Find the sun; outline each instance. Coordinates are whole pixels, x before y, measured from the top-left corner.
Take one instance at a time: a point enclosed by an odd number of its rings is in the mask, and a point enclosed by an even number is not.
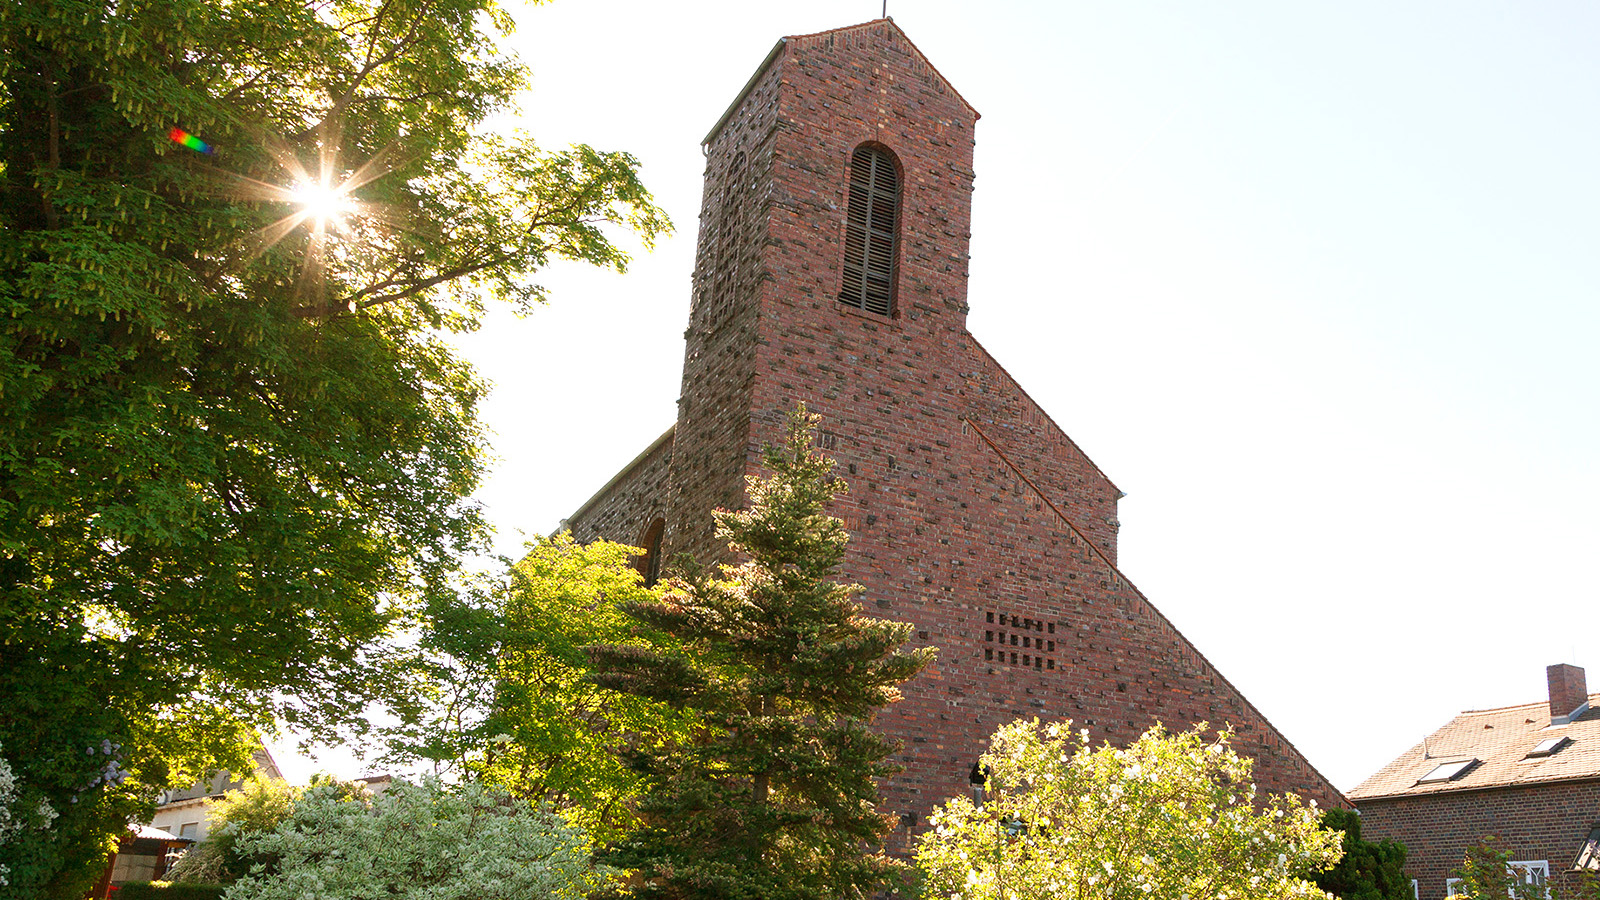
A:
[[[319,230],[331,224],[336,226],[341,223],[344,216],[355,211],[356,205],[348,193],[348,185],[333,186],[326,182],[302,181],[293,186],[289,192],[289,200],[300,207],[300,214],[303,221],[310,220]]]

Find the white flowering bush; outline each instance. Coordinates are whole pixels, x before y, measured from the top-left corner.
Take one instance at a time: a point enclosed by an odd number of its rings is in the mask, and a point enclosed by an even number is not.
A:
[[[1158,724],[1126,749],[1089,746],[1086,731],[1074,740],[1069,723],[1044,727],[1036,720],[1001,727],[982,761],[990,770],[987,800],[980,809],[966,798],[954,798],[934,814],[916,855],[926,879],[926,897],[953,900],[1035,900],[1286,900],[1329,896],[1301,876],[1336,863],[1342,854],[1338,833],[1320,829],[1314,803],[1306,804],[1290,793],[1258,803],[1249,761],[1229,748],[1226,735],[1208,739],[1202,729],[1169,735]]]
[[[476,782],[451,787],[432,780],[417,784],[398,781],[377,797],[354,794],[335,785],[311,787],[295,800],[289,816],[276,829],[239,836],[237,852],[257,861],[253,871],[229,887],[227,900],[535,900],[580,900],[612,882],[615,872],[592,865],[589,836],[553,813]]]
[[[16,798],[16,781],[13,771],[3,757],[0,757],[0,850],[4,849],[11,832],[18,830],[18,825],[14,823],[11,807]],[[8,884],[9,867],[0,862],[0,887]]]
[[[28,828],[47,830],[58,815],[46,801],[38,800],[31,804],[31,809],[24,808],[14,771],[4,758],[0,756],[0,859],[7,859],[11,857],[8,847],[13,836]],[[0,887],[9,886],[10,866],[0,862]]]

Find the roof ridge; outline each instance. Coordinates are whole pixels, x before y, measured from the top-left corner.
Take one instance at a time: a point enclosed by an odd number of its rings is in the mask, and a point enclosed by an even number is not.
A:
[[[747,82],[701,142],[702,146],[709,145],[721,130],[775,60],[791,42],[812,40],[887,24],[898,35],[922,63],[976,119],[981,118],[981,114],[942,73],[900,27],[888,16],[848,26],[809,33],[780,37]]]
[[[1463,710],[1457,714],[1456,718],[1472,715],[1479,715],[1505,711],[1527,707],[1535,708],[1548,706],[1548,700],[1539,700],[1488,708]],[[1586,695],[1589,698],[1600,698],[1600,692],[1592,692]]]
[[[782,41],[804,40],[868,28],[874,26],[886,24],[898,34],[922,62],[976,118],[981,118],[981,113],[966,99],[946,76],[940,71],[897,23],[890,17],[886,16],[858,24],[806,34],[786,36]]]
[[[813,38],[831,34],[835,34],[864,28],[881,23],[893,23],[892,17],[885,16],[856,24],[807,33],[789,35],[785,36],[784,40],[792,40]],[[897,30],[903,31],[896,26]]]

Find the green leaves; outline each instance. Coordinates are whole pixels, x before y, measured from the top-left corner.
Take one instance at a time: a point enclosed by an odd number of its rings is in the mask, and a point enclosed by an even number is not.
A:
[[[486,526],[469,496],[483,474],[487,452],[476,409],[485,387],[440,332],[473,328],[484,298],[524,303],[543,298],[534,273],[556,257],[621,269],[628,256],[614,241],[628,229],[647,243],[670,225],[638,181],[632,157],[580,147],[554,153],[485,132],[486,117],[507,107],[527,77],[499,45],[510,18],[491,0],[120,0],[16,0],[0,4],[0,696],[42,690],[38,716],[0,708],[0,743],[17,748],[52,745],[56,734],[122,743],[139,781],[102,807],[103,788],[71,805],[65,784],[79,781],[68,753],[19,755],[18,780],[51,787],[52,806],[98,812],[64,814],[57,830],[100,844],[153,789],[230,755],[219,751],[245,729],[288,719],[317,738],[360,726],[369,700],[408,705],[420,672],[391,639],[453,592],[457,560],[485,546]],[[315,215],[296,199],[296,183],[329,188],[343,211]],[[203,154],[172,140],[177,127],[214,148]],[[74,690],[52,685],[70,670]]]
[[[1324,898],[1328,896],[1300,875],[1327,867],[1340,858],[1337,834],[1319,829],[1315,811],[1290,794],[1259,801],[1250,778],[1251,763],[1227,746],[1227,735],[1206,738],[1203,725],[1174,736],[1155,726],[1126,749],[1088,747],[1086,734],[1074,741],[1069,722],[1043,726],[1036,720],[1001,727],[980,763],[990,769],[985,802],[981,809],[965,798],[952,799],[934,815],[916,854],[931,896],[992,900],[1044,896],[1085,900],[1181,900],[1185,898]]]
[[[508,900],[581,900],[610,883],[618,873],[590,865],[589,837],[551,812],[476,781],[450,787],[430,779],[417,785],[398,780],[376,797],[350,793],[338,785],[312,786],[290,803],[286,816],[275,827],[238,834],[235,849],[246,858],[271,859],[271,865],[242,878],[230,887],[227,896],[249,900],[297,900],[309,896],[339,900],[382,896],[418,900],[473,900],[493,897]]]
[[[651,599],[631,561],[636,549],[602,541],[580,546],[564,534],[530,544],[503,584],[488,586],[453,603],[436,605],[424,645],[433,664],[429,674],[433,692],[430,714],[420,723],[391,729],[392,759],[403,764],[425,759],[513,791],[518,797],[551,804],[598,837],[612,838],[637,826],[632,803],[642,789],[642,777],[625,762],[627,752],[664,740],[685,738],[693,722],[657,697],[636,697],[588,680],[584,645],[593,640],[613,641],[625,648],[641,649],[622,607]]]
[[[1311,876],[1318,886],[1343,900],[1405,900],[1412,897],[1410,879],[1404,870],[1406,851],[1404,845],[1392,840],[1372,842],[1361,839],[1360,816],[1352,810],[1330,809],[1323,813],[1321,823],[1324,828],[1340,832],[1344,854],[1337,865]]]

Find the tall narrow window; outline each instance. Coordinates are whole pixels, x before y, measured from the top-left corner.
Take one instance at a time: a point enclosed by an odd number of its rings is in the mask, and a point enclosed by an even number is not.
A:
[[[864,145],[855,150],[851,160],[845,243],[843,282],[839,297],[840,302],[879,315],[890,316],[892,307],[900,193],[900,180],[893,158],[882,149]]]
[[[649,587],[655,585],[661,575],[662,561],[662,547],[665,523],[663,519],[657,518],[648,526],[639,543],[645,552],[635,559],[635,566],[643,578],[644,586]]]

